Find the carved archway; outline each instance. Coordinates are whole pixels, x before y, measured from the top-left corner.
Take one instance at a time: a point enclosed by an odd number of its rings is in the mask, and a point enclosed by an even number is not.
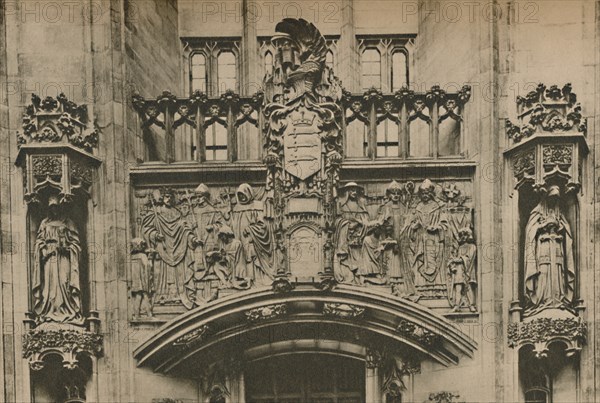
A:
[[[391,345],[415,354],[423,359],[427,358],[445,365],[456,364],[461,356],[472,356],[477,344],[447,320],[413,302],[391,298],[387,295],[373,290],[339,285],[334,291],[324,292],[308,285],[300,285],[293,291],[281,294],[275,292],[268,288],[255,289],[217,300],[182,315],[168,323],[135,350],[134,354],[139,366],[149,366],[158,372],[176,374],[189,374],[190,369],[204,367],[233,354],[248,353],[264,345],[295,340],[334,340],[341,343],[356,344],[366,348],[372,345]]]

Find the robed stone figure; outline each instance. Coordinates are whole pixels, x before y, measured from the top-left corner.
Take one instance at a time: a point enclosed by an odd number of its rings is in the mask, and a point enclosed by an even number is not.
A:
[[[336,281],[341,282],[349,283],[355,281],[355,277],[359,269],[363,264],[363,240],[365,239],[370,219],[369,214],[361,199],[364,189],[353,181],[344,186],[341,190],[345,192],[347,198],[338,206],[339,217],[336,223],[336,231],[335,235],[336,243],[336,257],[334,270]],[[374,239],[369,239],[368,244],[373,243]]]
[[[49,322],[68,323],[78,325],[83,325],[83,318],[81,304],[80,268],[81,245],[78,231],[73,221],[63,216],[59,209],[58,198],[51,196],[48,202],[48,217],[42,220],[38,230],[35,245],[33,275],[34,312],[38,322]]]
[[[158,206],[154,205],[151,211],[143,217],[142,225],[145,237],[161,258],[155,265],[155,303],[167,303],[180,302],[188,309],[193,307],[193,295],[195,291],[195,286],[193,282],[194,266],[194,256],[193,251],[198,244],[198,240],[193,233],[191,227],[178,208],[174,206],[174,194],[165,192],[162,197],[162,203]]]
[[[427,179],[418,187],[418,195],[420,200],[411,212],[405,221],[406,225],[404,230],[408,239],[406,254],[416,278],[415,283],[418,286],[437,285],[445,285],[445,280],[442,275],[442,266],[444,261],[445,243],[445,232],[448,226],[446,215],[442,207],[435,199],[435,185]]]
[[[237,279],[243,280],[249,284],[269,284],[275,275],[273,248],[274,244],[273,233],[266,219],[264,211],[264,204],[260,201],[255,199],[255,194],[251,185],[244,183],[239,186],[236,192],[237,203],[233,209],[231,221],[233,233],[242,243],[244,256],[246,263],[244,270],[234,273]]]
[[[575,271],[573,253],[573,240],[570,226],[559,207],[560,191],[559,186],[551,186],[547,194],[532,211],[526,225],[525,234],[525,294],[528,301],[525,314],[529,316],[549,308],[558,308],[563,309],[572,307],[575,281]]]

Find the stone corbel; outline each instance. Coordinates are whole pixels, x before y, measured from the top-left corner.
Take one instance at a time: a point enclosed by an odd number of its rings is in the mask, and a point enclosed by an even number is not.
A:
[[[562,343],[565,347],[566,356],[570,357],[578,354],[581,350],[586,341],[587,335],[587,323],[580,317],[571,317],[557,318],[544,317],[540,318],[534,318],[518,323],[510,323],[508,329],[508,342],[510,347],[519,349],[525,346],[533,347],[533,353],[537,359],[547,358],[550,350],[550,345],[554,343]]]
[[[28,331],[23,337],[23,357],[29,360],[30,369],[38,371],[44,368],[44,358],[51,354],[56,354],[62,357],[63,366],[67,369],[77,369],[79,362],[78,355],[86,355],[90,357],[98,357],[102,356],[103,335],[86,330],[73,327],[69,329],[56,326],[45,328],[41,327]]]

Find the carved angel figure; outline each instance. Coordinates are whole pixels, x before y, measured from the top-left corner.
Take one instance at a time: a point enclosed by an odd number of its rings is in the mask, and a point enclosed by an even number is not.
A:
[[[37,322],[55,322],[82,325],[83,319],[81,305],[80,268],[81,245],[77,228],[72,220],[63,216],[59,206],[59,199],[55,196],[50,196],[48,203],[48,217],[42,220],[38,230],[35,245],[33,279],[34,310]]]
[[[532,211],[526,226],[525,233],[525,294],[528,299],[525,314],[529,316],[549,308],[570,308],[573,301],[575,278],[575,272],[573,252],[573,240],[570,225],[560,210],[560,190],[558,186],[551,186],[547,194]]]

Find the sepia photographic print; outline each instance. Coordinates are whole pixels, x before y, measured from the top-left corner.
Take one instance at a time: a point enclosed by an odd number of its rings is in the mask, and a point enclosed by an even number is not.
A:
[[[600,313],[600,243],[600,203],[597,197],[596,142],[600,153],[600,0],[0,0],[0,401],[47,403],[480,403],[591,403],[600,401],[600,343],[596,315]]]

